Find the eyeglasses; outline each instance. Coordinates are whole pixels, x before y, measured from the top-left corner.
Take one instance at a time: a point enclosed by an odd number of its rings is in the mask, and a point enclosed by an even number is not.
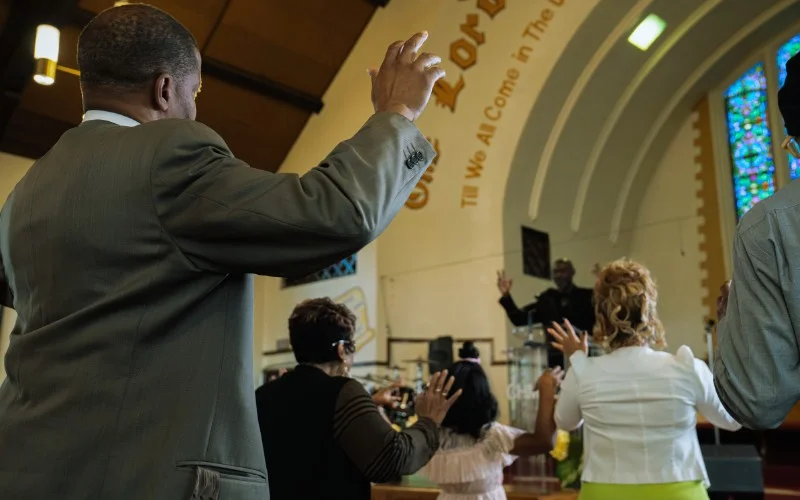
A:
[[[337,347],[340,345],[344,346],[345,351],[349,354],[351,354],[355,352],[355,345],[352,341],[348,340],[340,340],[331,344],[332,347]]]
[[[797,138],[793,136],[787,136],[781,144],[781,148],[787,151],[795,158],[800,159],[800,144],[798,144]]]

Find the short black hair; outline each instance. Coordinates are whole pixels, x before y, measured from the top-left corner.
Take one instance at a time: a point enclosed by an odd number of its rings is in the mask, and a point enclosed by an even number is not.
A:
[[[356,317],[345,305],[336,303],[327,297],[306,300],[295,307],[289,319],[288,325],[291,345],[296,359],[298,363],[311,363],[320,364],[339,360],[337,345],[340,341],[351,354],[356,349],[353,340],[356,324]]]
[[[460,361],[453,364],[447,371],[455,378],[450,395],[461,389],[462,393],[447,413],[441,426],[458,434],[469,435],[477,439],[481,438],[488,425],[496,421],[498,414],[498,402],[491,390],[488,378],[480,364],[470,361]]]
[[[87,87],[137,88],[149,83],[160,74],[169,73],[179,79],[199,70],[196,54],[198,44],[191,32],[172,16],[160,9],[146,4],[129,4],[107,9],[91,20],[82,31],[79,39],[77,56],[81,83]]]

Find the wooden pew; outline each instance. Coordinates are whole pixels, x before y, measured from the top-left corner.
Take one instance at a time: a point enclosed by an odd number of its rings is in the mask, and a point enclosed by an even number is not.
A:
[[[436,500],[440,490],[432,484],[418,478],[404,478],[400,483],[377,485],[372,485],[372,500]],[[542,493],[540,489],[532,485],[518,484],[505,484],[508,500],[577,500],[578,493],[574,491],[566,491]]]

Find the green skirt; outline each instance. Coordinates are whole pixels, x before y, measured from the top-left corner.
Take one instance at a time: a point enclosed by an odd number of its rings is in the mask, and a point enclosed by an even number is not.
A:
[[[592,483],[582,482],[580,491],[579,500],[704,500],[708,500],[709,496],[700,481],[654,484],[618,484]]]

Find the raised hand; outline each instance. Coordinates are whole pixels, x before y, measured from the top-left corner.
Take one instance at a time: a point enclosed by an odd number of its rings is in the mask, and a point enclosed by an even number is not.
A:
[[[389,46],[381,67],[369,71],[372,81],[372,102],[376,112],[395,112],[412,121],[416,120],[428,104],[435,82],[446,75],[438,65],[441,61],[440,57],[430,53],[418,53],[428,36],[427,31],[416,34],[405,42],[398,41]]]
[[[447,378],[447,369],[440,373],[438,372],[432,376],[428,386],[428,390],[418,395],[415,400],[416,415],[421,418],[428,418],[440,425],[450,408],[462,393],[461,388],[448,398],[447,395],[450,391],[455,381],[454,377]]]
[[[732,281],[726,281],[720,288],[720,294],[717,299],[717,321],[721,320],[725,316],[727,309],[729,295],[732,283]]]
[[[548,333],[552,336],[555,341],[550,343],[558,350],[564,353],[568,359],[576,352],[581,351],[588,355],[588,334],[584,331],[579,338],[570,322],[564,319],[564,327],[553,321],[552,328],[548,328]]]
[[[536,383],[535,387],[541,394],[554,395],[563,380],[564,372],[561,367],[556,367],[551,369],[546,369],[539,378]]]
[[[399,397],[397,389],[401,386],[398,382],[377,391],[373,396],[373,400],[377,406],[395,407],[400,402],[401,398]]]
[[[498,289],[502,295],[509,295],[510,291],[513,284],[513,280],[506,277],[504,270],[497,271],[497,285]]]

